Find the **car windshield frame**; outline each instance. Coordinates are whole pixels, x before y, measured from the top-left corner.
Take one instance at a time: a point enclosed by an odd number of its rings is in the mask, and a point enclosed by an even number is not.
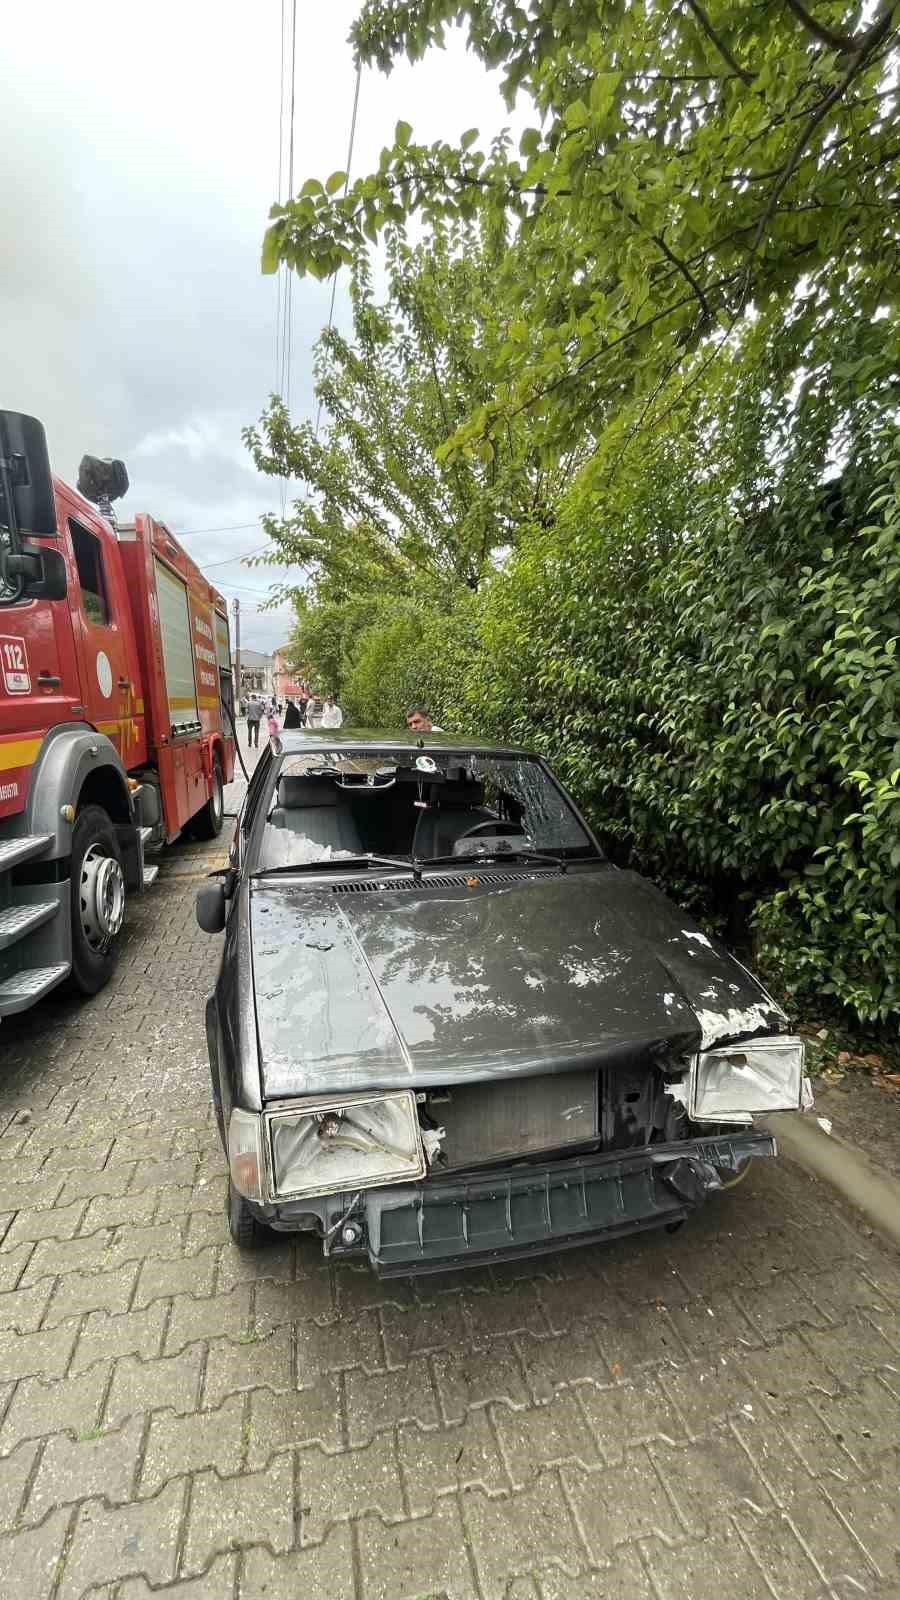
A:
[[[584,843],[561,844],[531,840],[535,869],[548,865],[546,858],[553,855],[566,863],[605,861],[604,852],[592,828],[542,756],[519,748],[489,746],[457,740],[447,744],[437,741],[393,741],[362,737],[351,741],[345,732],[338,742],[303,740],[301,745],[272,740],[269,770],[255,797],[254,814],[246,833],[243,867],[249,876],[277,878],[271,868],[284,866],[286,876],[292,863],[267,860],[265,849],[278,783],[286,764],[304,756],[308,775],[324,776],[328,771],[343,768],[345,777],[359,773],[360,781],[340,786],[372,790],[391,788],[397,782],[435,782],[435,770],[465,767],[476,781],[485,779],[485,764],[529,763],[557,796],[569,826],[583,834]],[[431,867],[430,855],[406,856],[402,850],[366,850],[294,862],[304,882],[338,869],[345,871],[352,857],[374,871],[395,875],[406,867],[412,873]],[[508,864],[521,869],[527,852],[507,853]],[[503,864],[505,852],[499,848],[496,855],[478,856],[479,861]],[[396,868],[376,862],[377,855],[395,857]],[[457,858],[463,870],[475,858],[464,853]],[[441,852],[434,865],[447,871],[447,856]],[[400,767],[414,774],[398,780],[394,774]],[[374,769],[383,768],[380,782]],[[376,774],[373,784],[366,781],[370,774]]]

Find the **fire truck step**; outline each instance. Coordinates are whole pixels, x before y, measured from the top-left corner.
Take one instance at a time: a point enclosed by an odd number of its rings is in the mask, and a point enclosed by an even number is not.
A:
[[[56,900],[47,903],[15,906],[0,912],[0,951],[22,939],[29,933],[57,914],[60,905]]]
[[[62,981],[71,970],[69,963],[59,963],[54,965],[22,971],[0,984],[0,1017],[10,1015],[28,1008]]]
[[[0,844],[0,871],[6,871],[21,864],[42,853],[52,841],[53,834],[40,834],[21,837]]]
[[[145,865],[143,872],[143,885],[144,889],[149,888],[154,882],[159,873],[159,869],[158,865]]]

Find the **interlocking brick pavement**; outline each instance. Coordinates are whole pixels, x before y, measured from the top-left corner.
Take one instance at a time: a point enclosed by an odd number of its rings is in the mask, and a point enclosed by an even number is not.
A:
[[[62,998],[2,1026],[0,1237],[0,1593],[35,1600],[479,1600],[848,1600],[861,1596],[900,1597],[900,1262],[816,1184],[785,1164],[762,1164],[736,1192],[715,1198],[682,1229],[479,1272],[382,1283],[361,1266],[324,1264],[316,1242],[302,1236],[243,1259],[226,1238],[222,1161],[209,1094],[202,1015],[219,951],[194,925],[193,891],[222,851],[184,844],[166,853],[155,889],[130,905],[124,955],[113,986],[90,1002]]]

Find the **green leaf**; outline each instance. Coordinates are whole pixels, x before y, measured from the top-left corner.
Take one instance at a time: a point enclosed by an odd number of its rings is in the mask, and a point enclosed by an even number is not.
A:
[[[339,170],[332,173],[327,180],[325,187],[328,195],[332,195],[344,187],[347,179],[347,174],[343,171]]]
[[[476,128],[472,128],[463,133],[460,143],[462,149],[467,150],[475,143],[479,135],[479,130]]]
[[[412,136],[412,127],[407,121],[399,120],[396,125],[395,132],[395,144],[403,149],[408,145]]]

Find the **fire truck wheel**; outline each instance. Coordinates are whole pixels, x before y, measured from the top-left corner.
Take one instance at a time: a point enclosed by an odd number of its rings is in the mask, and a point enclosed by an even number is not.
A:
[[[266,1243],[269,1233],[263,1224],[256,1218],[247,1202],[229,1179],[226,1206],[229,1230],[232,1240],[239,1248],[247,1250],[259,1249]]]
[[[105,810],[95,805],[87,805],[78,813],[72,834],[71,887],[72,986],[84,994],[96,994],[109,979],[117,963],[125,914],[125,883],[118,843],[113,825]]]
[[[224,788],[221,764],[218,756],[214,756],[212,771],[212,792],[205,806],[191,819],[190,828],[191,835],[197,839],[209,840],[217,837],[221,833],[224,819]]]

